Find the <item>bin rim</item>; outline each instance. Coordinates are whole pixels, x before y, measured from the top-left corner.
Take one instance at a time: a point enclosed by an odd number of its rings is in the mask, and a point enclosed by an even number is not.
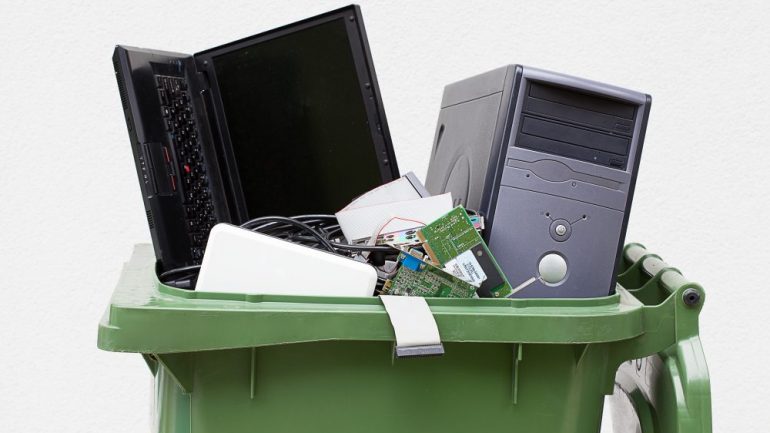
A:
[[[150,244],[138,244],[124,268],[107,310],[99,323],[98,348],[110,351],[146,353],[170,353],[250,347],[331,340],[394,341],[395,335],[379,298],[228,294],[180,290],[160,283],[156,277],[154,252]],[[644,305],[619,285],[617,293],[608,297],[576,299],[460,299],[428,298],[427,302],[436,319],[443,342],[581,344],[620,342],[637,338],[649,330],[666,329],[660,322],[676,320],[671,295],[658,305]]]

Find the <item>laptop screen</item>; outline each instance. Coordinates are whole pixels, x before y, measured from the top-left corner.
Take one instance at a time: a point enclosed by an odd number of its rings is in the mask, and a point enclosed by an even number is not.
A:
[[[367,119],[367,112],[344,18],[334,20],[238,48],[212,58],[237,170],[249,218],[268,215],[294,215],[310,213],[332,213],[340,209],[357,196],[383,183],[378,152],[373,140],[372,128]]]

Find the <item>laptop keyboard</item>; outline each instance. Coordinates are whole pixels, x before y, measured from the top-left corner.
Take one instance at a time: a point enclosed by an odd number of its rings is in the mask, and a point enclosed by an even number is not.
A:
[[[192,111],[191,96],[184,78],[160,75],[155,75],[163,118],[172,145],[177,167],[178,179],[172,175],[171,182],[174,190],[182,190],[186,229],[190,237],[192,258],[195,264],[200,264],[211,228],[216,224],[216,220],[198,133],[198,129]]]

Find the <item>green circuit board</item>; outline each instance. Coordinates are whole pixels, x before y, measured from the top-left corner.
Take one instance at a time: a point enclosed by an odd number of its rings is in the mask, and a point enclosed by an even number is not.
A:
[[[478,287],[480,296],[505,297],[512,293],[512,288],[481,236],[476,230],[463,206],[458,206],[443,216],[419,230],[417,234],[426,252],[434,264]]]
[[[443,265],[464,252],[483,242],[482,238],[475,229],[463,207],[459,206],[448,213],[418,231],[418,235],[431,259],[439,265]]]
[[[390,295],[400,295],[430,297],[442,297],[465,298],[473,297],[476,291],[476,287],[406,252],[400,252],[398,259],[400,267],[395,276],[386,282],[381,294]]]

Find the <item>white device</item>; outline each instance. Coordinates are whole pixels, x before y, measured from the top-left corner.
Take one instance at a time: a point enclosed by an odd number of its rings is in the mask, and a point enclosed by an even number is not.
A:
[[[283,240],[231,225],[222,223],[217,225],[211,230],[196,286],[196,291],[261,294],[324,296],[372,296],[377,282],[377,271],[370,265],[324,251]]]

